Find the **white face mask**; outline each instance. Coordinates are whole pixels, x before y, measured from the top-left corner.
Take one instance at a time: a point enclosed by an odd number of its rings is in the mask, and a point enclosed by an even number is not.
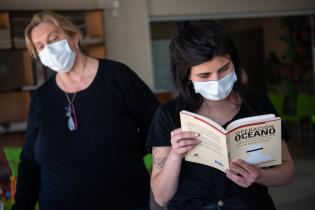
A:
[[[194,86],[195,92],[195,93],[199,93],[205,98],[209,100],[222,100],[226,98],[232,90],[234,84],[237,79],[237,77],[234,70],[231,73],[218,80],[212,80],[204,82],[200,82],[192,81]]]
[[[74,51],[72,51],[66,39],[64,39],[45,46],[45,48],[38,54],[42,64],[50,68],[51,69],[61,73],[65,73],[71,69],[74,63],[76,55]]]

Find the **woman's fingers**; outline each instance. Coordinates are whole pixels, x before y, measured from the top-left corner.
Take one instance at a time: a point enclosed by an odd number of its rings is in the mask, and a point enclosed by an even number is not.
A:
[[[182,132],[180,128],[178,129],[176,129],[171,132],[171,140],[172,148],[175,154],[182,157],[190,150],[196,145],[200,143],[199,136],[199,134],[194,132],[183,131]]]
[[[181,141],[181,140],[190,139],[195,139],[197,140],[199,136],[199,134],[194,132],[186,131],[178,131],[180,132],[175,132],[171,138],[177,142],[177,143]]]
[[[257,167],[253,166],[242,160],[236,160],[232,162],[230,166],[230,170],[227,170],[226,173],[227,177],[237,184],[243,187],[248,187],[256,181],[259,176],[260,171],[259,170]]]
[[[171,138],[177,134],[181,132],[181,128],[178,128],[174,130],[171,132]]]
[[[234,168],[231,167],[230,169],[234,174],[239,175],[243,177],[250,175],[249,174],[247,171],[242,168],[239,167],[237,168],[234,167]]]

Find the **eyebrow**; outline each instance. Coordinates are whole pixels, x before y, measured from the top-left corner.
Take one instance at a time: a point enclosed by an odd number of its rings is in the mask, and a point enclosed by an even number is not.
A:
[[[231,61],[227,61],[226,63],[217,69],[218,70],[222,69],[224,67],[230,64]],[[211,74],[213,72],[204,72],[196,74],[198,76],[199,76],[207,74]]]
[[[229,65],[231,61],[227,61],[224,65],[221,66],[218,70],[222,69],[224,67]]]
[[[60,32],[56,30],[51,32],[50,32],[47,37],[47,40],[45,41],[49,40],[50,36],[56,33],[58,34]],[[33,44],[37,45],[43,43],[40,41]]]
[[[48,39],[49,39],[51,35],[52,37],[52,35],[57,33],[58,35],[60,32],[56,30],[54,31],[52,31],[52,32],[48,34]]]

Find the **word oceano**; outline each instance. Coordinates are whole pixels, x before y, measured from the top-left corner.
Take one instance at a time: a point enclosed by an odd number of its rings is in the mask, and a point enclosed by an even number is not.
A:
[[[270,126],[264,126],[253,128],[246,129],[240,130],[236,132],[235,141],[240,141],[238,140],[253,138],[259,136],[257,137],[272,135],[270,134],[275,134],[276,131],[273,125],[268,125]]]

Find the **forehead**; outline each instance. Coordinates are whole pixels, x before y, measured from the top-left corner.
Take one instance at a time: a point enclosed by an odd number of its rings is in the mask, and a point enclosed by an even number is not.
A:
[[[34,27],[31,33],[31,38],[33,42],[33,43],[42,42],[40,41],[45,41],[51,33],[56,32],[60,32],[60,29],[57,27],[52,23],[47,22],[43,22],[38,25]]]
[[[214,72],[218,70],[227,63],[231,61],[230,57],[228,56],[215,56],[214,58],[208,61],[198,65],[194,66],[191,68],[191,72],[192,74],[196,74],[202,72]]]

